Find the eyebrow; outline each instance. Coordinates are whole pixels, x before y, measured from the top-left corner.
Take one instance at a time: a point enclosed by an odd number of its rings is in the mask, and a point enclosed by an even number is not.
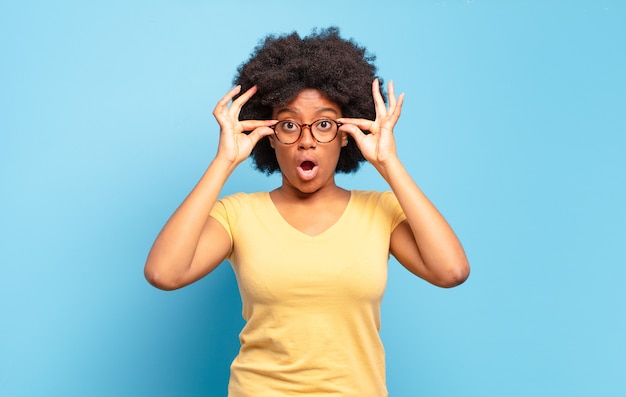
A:
[[[295,115],[299,114],[299,113],[296,109],[290,108],[283,108],[276,113],[276,117],[278,117],[282,114],[285,113],[289,113]],[[320,108],[315,111],[316,114],[318,114],[326,112],[332,112],[336,115],[338,114],[337,110],[333,108],[329,107],[323,107],[325,108]]]

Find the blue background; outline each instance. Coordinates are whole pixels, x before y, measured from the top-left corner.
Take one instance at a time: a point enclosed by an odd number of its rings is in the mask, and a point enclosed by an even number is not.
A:
[[[458,232],[472,264],[472,275],[465,285],[451,290],[438,289],[414,277],[392,260],[383,311],[383,336],[387,352],[390,396],[626,396],[626,259],[626,182],[626,3],[619,1],[410,1],[224,2],[162,1],[1,2],[0,9],[0,396],[225,396],[230,361],[238,350],[238,331],[243,324],[234,276],[228,263],[194,285],[171,293],[149,287],[142,274],[145,257],[161,226],[194,185],[215,153],[219,128],[210,114],[216,101],[230,88],[234,71],[266,33],[310,32],[313,27],[335,25],[377,55],[380,74],[408,96],[396,131],[400,155],[413,176]],[[271,190],[280,179],[266,178],[245,162],[228,182],[223,192]],[[387,189],[384,182],[368,164],[356,175],[337,178],[346,188]]]

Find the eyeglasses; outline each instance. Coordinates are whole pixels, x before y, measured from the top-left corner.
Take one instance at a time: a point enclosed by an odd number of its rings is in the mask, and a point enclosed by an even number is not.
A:
[[[281,143],[289,145],[294,143],[300,139],[304,127],[308,127],[314,139],[320,143],[328,143],[332,141],[337,137],[338,129],[342,124],[330,119],[320,119],[308,124],[301,124],[288,120],[279,121],[278,123],[271,127],[274,131],[276,137]]]

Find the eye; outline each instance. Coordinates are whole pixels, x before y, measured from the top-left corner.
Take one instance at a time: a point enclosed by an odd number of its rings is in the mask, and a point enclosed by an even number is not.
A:
[[[334,124],[332,120],[323,119],[316,122],[315,127],[318,130],[323,132],[332,130]]]
[[[283,121],[279,123],[279,124],[281,131],[288,133],[292,132],[296,132],[299,130],[299,126],[294,122],[290,121]]]

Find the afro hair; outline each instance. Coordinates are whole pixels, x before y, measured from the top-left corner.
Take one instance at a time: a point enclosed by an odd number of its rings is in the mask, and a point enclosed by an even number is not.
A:
[[[271,35],[264,38],[252,53],[248,61],[239,66],[234,81],[234,85],[241,85],[242,93],[256,84],[258,91],[241,109],[239,119],[271,119],[274,107],[283,106],[293,101],[299,92],[305,89],[316,89],[341,108],[343,117],[375,119],[375,107],[371,90],[372,81],[376,78],[375,56],[353,41],[341,38],[337,27],[330,27],[319,31],[315,30],[308,36],[301,38],[296,32],[279,36]],[[267,137],[258,142],[252,152],[254,167],[268,175],[280,170],[276,157]],[[335,172],[348,173],[356,171],[365,159],[353,139],[349,137],[347,146],[342,148]],[[383,82],[379,78],[379,82],[384,99]]]

